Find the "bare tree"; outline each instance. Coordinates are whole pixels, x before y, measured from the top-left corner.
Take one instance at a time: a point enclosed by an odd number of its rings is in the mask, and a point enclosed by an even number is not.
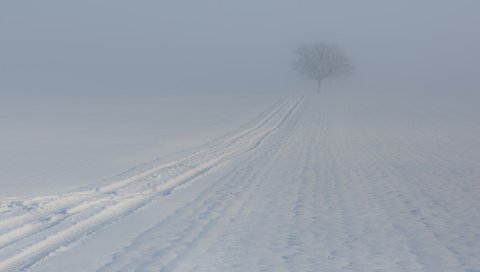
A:
[[[317,81],[317,91],[320,92],[322,83],[326,78],[347,76],[352,72],[353,67],[341,48],[335,44],[327,43],[312,43],[314,44],[302,45],[295,50],[296,57],[297,57],[293,65],[297,71],[308,78]]]

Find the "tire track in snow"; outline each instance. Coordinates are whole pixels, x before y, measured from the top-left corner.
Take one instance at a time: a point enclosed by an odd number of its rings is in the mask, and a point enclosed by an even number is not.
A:
[[[250,216],[256,219],[259,214],[269,218],[271,213],[278,217],[284,217],[285,207],[289,207],[296,199],[296,195],[292,194],[296,189],[296,179],[298,171],[292,171],[292,167],[286,167],[279,172],[278,166],[282,163],[287,153],[296,170],[304,162],[302,152],[292,152],[292,144],[296,141],[305,140],[299,137],[298,131],[302,125],[297,121],[292,123],[292,128],[285,132],[290,135],[284,139],[273,139],[262,152],[268,156],[252,164],[253,169],[259,173],[244,181],[250,184],[243,192],[245,197],[234,203],[214,225],[208,232],[201,236],[201,239],[180,254],[181,258],[168,264],[160,263],[155,263],[157,267],[163,267],[165,271],[210,271],[214,270],[223,271],[255,271],[264,269],[275,271],[285,271],[285,260],[278,256],[272,256],[272,253],[280,254],[284,247],[277,247],[268,243],[282,243],[280,237],[274,237],[276,232],[268,222],[250,222]],[[280,206],[275,200],[283,197],[290,200]],[[265,259],[276,258],[274,263],[258,260],[263,254]],[[284,225],[290,230],[295,225],[293,217],[292,222]],[[287,230],[283,232],[287,240],[291,233]],[[257,154],[257,158],[261,158],[264,154]],[[274,238],[274,242],[268,239],[263,237]],[[254,233],[250,228],[255,225]],[[161,234],[163,228],[156,231]],[[257,249],[261,250],[262,254],[256,252]]]
[[[122,189],[131,184],[142,180],[152,175],[156,177],[164,172],[171,172],[172,169],[175,174],[179,172],[178,165],[183,165],[191,159],[193,159],[211,154],[220,150],[224,151],[225,147],[233,144],[247,134],[259,128],[273,117],[287,105],[288,99],[279,103],[263,114],[257,120],[252,122],[232,135],[228,135],[223,138],[218,139],[218,143],[212,147],[196,152],[193,154],[175,161],[149,169],[133,176],[101,187],[88,190],[82,190],[55,196],[42,196],[25,199],[11,200],[0,203],[4,211],[0,223],[0,234],[4,234],[4,230],[9,230],[17,226],[33,221],[39,221],[38,219],[52,214],[53,213],[65,214],[65,210],[72,208],[76,210],[85,203],[85,205],[89,205],[89,201],[99,196],[104,196]],[[11,212],[18,208],[24,213],[16,214]],[[8,215],[8,212],[12,213],[12,217]]]
[[[225,224],[230,225],[234,224],[236,216],[249,200],[248,194],[252,191],[252,187],[262,180],[259,175],[268,175],[270,171],[278,160],[279,149],[285,143],[285,139],[295,130],[299,113],[287,120],[290,122],[282,128],[282,132],[276,133],[275,137],[280,139],[268,142],[261,150],[257,150],[246,162],[242,162],[243,167],[231,170],[202,193],[195,199],[158,224],[137,237],[132,244],[116,254],[111,261],[100,269],[100,271],[158,270],[165,271],[186,271],[190,262],[182,262],[183,259],[188,258],[189,253],[200,247],[208,251],[208,245],[229,242],[221,239],[217,233],[218,229],[222,229]]]
[[[261,186],[267,183],[271,185],[269,177],[279,162],[282,153],[289,140],[297,130],[299,125],[299,120],[302,114],[304,107],[289,119],[289,124],[282,128],[282,132],[277,133],[265,146],[262,150],[258,150],[246,163],[249,166],[242,169],[233,169],[232,173],[244,172],[241,178],[235,179],[234,184],[245,184],[242,189],[237,190],[237,196],[234,201],[230,201],[220,216],[210,223],[210,227],[201,234],[196,235],[196,240],[183,248],[183,250],[178,253],[176,258],[168,262],[164,263],[156,261],[146,268],[154,270],[158,267],[162,267],[162,271],[199,271],[217,269],[212,267],[202,267],[197,262],[196,267],[191,267],[190,254],[199,250],[210,250],[212,245],[223,243],[231,246],[235,246],[235,242],[229,240],[229,236],[224,233],[226,226],[235,227],[236,221],[241,217],[241,213],[246,211],[246,206],[251,204],[251,193],[257,190],[261,190]],[[222,203],[221,194],[217,194],[215,201]],[[201,258],[193,258],[197,261]],[[225,266],[224,270],[230,269]],[[231,187],[227,186],[228,191]],[[211,256],[219,256],[213,254]]]
[[[148,203],[160,195],[170,193],[174,188],[207,172],[211,169],[235,157],[258,147],[263,139],[283,124],[301,101],[302,97],[290,97],[276,108],[263,119],[252,127],[224,141],[219,148],[213,147],[178,161],[167,167],[174,167],[176,171],[167,175],[168,179],[158,183],[143,180],[144,178],[157,173],[158,169],[149,170],[133,178],[111,184],[95,190],[93,198],[106,198],[113,201],[91,216],[67,224],[52,234],[46,233],[47,237],[17,250],[13,249],[13,254],[0,261],[0,271],[12,271],[24,269],[30,266],[59,248],[65,246],[82,237],[91,233],[107,224],[127,215]],[[72,209],[77,209],[81,205],[85,205],[85,202],[74,201],[73,205],[69,202],[66,206]],[[4,219],[1,223],[8,226],[16,217]],[[65,196],[59,196],[56,200],[54,197],[52,203],[65,201]],[[24,223],[20,220],[14,224],[9,233],[15,232],[15,225]],[[141,186],[132,186],[133,182],[138,180]],[[23,237],[10,236],[17,238],[23,238],[28,235],[28,231]],[[38,217],[33,216],[32,220],[35,221]],[[86,202],[93,196],[88,196]],[[57,210],[59,206],[53,205]],[[45,229],[37,229],[37,232]],[[6,240],[9,236],[4,236]]]

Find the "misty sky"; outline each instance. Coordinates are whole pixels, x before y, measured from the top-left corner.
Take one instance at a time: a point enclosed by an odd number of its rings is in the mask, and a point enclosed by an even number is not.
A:
[[[355,76],[343,84],[365,88],[396,88],[477,90],[480,85],[480,1],[472,0],[346,1],[295,0],[241,1],[134,1],[114,0],[108,1],[88,0],[76,1],[1,1],[0,6],[0,95],[23,94],[31,95],[60,94],[130,94],[197,91],[290,91],[310,85],[291,70],[292,50],[302,42],[329,41],[343,46],[357,68]]]

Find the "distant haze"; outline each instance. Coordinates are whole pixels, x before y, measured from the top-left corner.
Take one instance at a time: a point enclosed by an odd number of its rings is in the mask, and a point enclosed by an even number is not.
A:
[[[480,74],[480,1],[468,0],[350,1],[298,1],[273,0],[267,1],[92,1],[46,1],[3,1],[0,5],[0,95],[93,94],[149,94],[167,92],[187,92],[292,91],[313,87],[310,83],[299,77],[291,69],[294,48],[299,44],[318,41],[335,42],[343,47],[357,68],[355,76],[342,85],[352,88],[404,89],[456,91],[461,90],[478,90]]]

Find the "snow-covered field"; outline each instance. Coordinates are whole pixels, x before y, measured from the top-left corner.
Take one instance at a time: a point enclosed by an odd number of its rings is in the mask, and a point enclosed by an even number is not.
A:
[[[175,132],[179,135],[199,133],[170,149],[161,146],[126,162],[138,164],[138,157],[148,159],[166,153],[175,154],[130,170],[108,181],[98,182],[73,182],[80,189],[73,189],[70,184],[62,194],[56,190],[48,194],[45,188],[34,194],[26,188],[15,189],[15,178],[2,184],[2,199],[0,205],[0,271],[326,271],[480,271],[480,110],[476,104],[478,94],[464,94],[446,99],[426,93],[370,92],[309,93],[259,100],[246,108],[248,99],[237,101],[241,107],[231,107],[231,112],[249,112],[228,117],[210,108],[195,118],[201,121],[191,131]],[[174,119],[153,115],[144,122],[156,127]],[[158,130],[153,128],[145,143],[153,146]],[[134,114],[126,111],[125,119]],[[136,149],[133,144],[127,153]]]
[[[123,96],[89,95],[73,97],[49,95],[42,97],[13,97],[3,96],[0,100],[0,168],[0,197],[31,196],[40,194],[59,193],[94,183],[107,182],[113,177],[131,168],[153,160],[168,161],[172,156],[209,141],[239,127],[244,123],[259,114],[272,100],[272,95],[258,94],[225,94],[210,93],[176,94],[172,93],[159,96]],[[276,95],[273,99],[278,99],[282,95]]]

